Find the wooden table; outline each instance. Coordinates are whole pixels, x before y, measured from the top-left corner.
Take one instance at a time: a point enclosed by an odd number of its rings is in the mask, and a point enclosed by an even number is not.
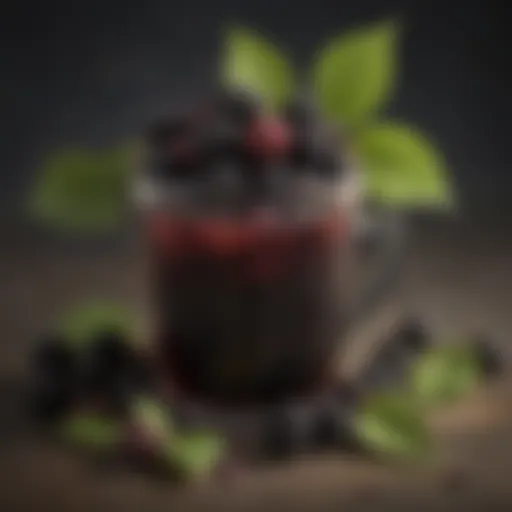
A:
[[[20,405],[25,358],[32,340],[60,311],[78,298],[101,295],[121,299],[147,312],[143,257],[136,243],[120,243],[94,249],[53,245],[31,233],[18,231],[3,242],[0,258],[0,319],[4,334],[0,344],[0,398],[2,402],[0,429],[0,508],[2,512],[21,511],[128,511],[270,510],[297,511],[432,510],[512,510],[512,406],[512,378],[506,377],[477,393],[458,406],[431,419],[438,443],[438,458],[428,466],[419,468],[386,466],[339,456],[325,457],[321,460],[300,460],[251,472],[231,482],[200,485],[192,488],[179,488],[126,470],[94,467],[87,460],[39,440],[23,417]],[[408,304],[441,329],[477,329],[495,334],[506,352],[512,330],[512,271],[512,244],[506,235],[475,230],[471,227],[423,222],[414,227],[407,276]]]

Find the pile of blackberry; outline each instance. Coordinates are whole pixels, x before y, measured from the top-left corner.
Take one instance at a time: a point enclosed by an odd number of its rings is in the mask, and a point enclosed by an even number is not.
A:
[[[150,157],[149,167],[155,173],[171,180],[193,181],[212,174],[222,179],[222,171],[227,167],[236,170],[238,182],[257,195],[268,193],[268,175],[278,173],[314,173],[327,179],[335,179],[343,169],[340,152],[340,139],[334,128],[323,122],[316,108],[310,101],[300,98],[292,101],[275,114],[268,113],[255,95],[241,90],[218,92],[201,107],[184,115],[173,115],[156,122],[149,130],[148,141]]]
[[[39,422],[50,425],[57,423],[67,415],[77,409],[86,408],[93,408],[114,417],[121,418],[128,415],[131,400],[134,395],[150,392],[153,386],[153,376],[144,359],[121,334],[110,330],[106,330],[97,334],[83,350],[71,347],[69,341],[58,335],[50,335],[42,339],[34,349],[30,362],[29,406],[31,415]]]

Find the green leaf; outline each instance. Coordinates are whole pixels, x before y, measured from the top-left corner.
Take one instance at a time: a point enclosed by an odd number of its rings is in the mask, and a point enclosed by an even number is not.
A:
[[[400,208],[422,207],[433,208],[446,208],[452,204],[451,188],[447,178],[443,159],[433,146],[425,137],[409,126],[397,123],[379,123],[359,133],[356,142],[356,150],[360,159],[366,182],[368,197],[377,203]]]
[[[214,433],[206,432],[193,432],[181,436],[170,443],[167,448],[167,459],[172,467],[178,470],[181,475],[188,479],[197,479],[206,476],[212,472],[219,463],[223,456],[225,451],[225,444],[223,439]]]
[[[130,159],[132,155],[131,148],[123,147],[94,152],[81,149],[66,149],[49,156],[38,172],[34,186],[31,192],[29,208],[32,215],[40,221],[60,230],[88,232],[109,232],[121,226],[127,213],[128,203],[127,185],[131,171]]]
[[[111,330],[119,333],[130,340],[137,340],[140,336],[141,329],[137,322],[136,317],[133,312],[118,305],[107,301],[96,301],[83,304],[73,309],[65,315],[60,324],[60,331],[65,339],[75,346],[82,347],[92,340],[95,336],[101,332]]]
[[[313,90],[325,116],[329,119],[341,123],[345,126],[353,127],[361,124],[380,109],[388,100],[394,87],[396,75],[396,44],[398,31],[397,23],[386,21],[352,30],[328,42],[317,55],[313,64]]]
[[[435,406],[449,403],[463,396],[476,387],[483,377],[483,372],[473,351],[465,347],[440,347],[433,349],[417,360],[411,371],[411,394],[417,402],[425,406]]]
[[[114,448],[120,442],[122,433],[120,425],[116,422],[105,418],[97,414],[76,413],[65,421],[61,426],[60,431],[63,439],[72,444],[80,447],[97,451],[108,451]]]
[[[222,82],[229,87],[245,89],[259,96],[267,107],[274,108],[280,105],[290,96],[293,85],[293,71],[285,56],[271,43],[255,32],[238,26],[227,31],[225,38],[225,43],[222,67]]]
[[[431,447],[431,441],[426,424],[413,404],[402,395],[382,394],[369,399],[356,414],[354,421],[356,435],[364,448],[379,455],[402,459],[412,459],[427,456]]]
[[[174,429],[169,415],[167,412],[165,407],[157,401],[148,397],[142,396],[136,398],[132,407],[132,414],[136,422],[142,425],[152,435],[162,439],[168,440],[173,435]]]

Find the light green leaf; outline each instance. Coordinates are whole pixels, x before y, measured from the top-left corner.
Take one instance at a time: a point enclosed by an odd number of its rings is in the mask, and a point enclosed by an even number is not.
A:
[[[229,87],[245,89],[258,95],[267,107],[274,108],[284,102],[291,94],[293,83],[293,71],[285,56],[271,43],[255,32],[238,26],[227,31],[225,38],[225,45],[222,66],[222,82]]]
[[[483,377],[483,373],[475,353],[470,348],[449,346],[450,347],[440,347],[433,349],[417,360],[411,371],[411,394],[417,402],[425,406],[436,406],[451,402],[463,396],[476,387]]]
[[[212,472],[219,463],[224,455],[225,451],[225,444],[223,439],[214,433],[206,432],[193,432],[181,436],[170,443],[167,448],[167,459],[172,467],[178,470],[181,475],[188,479],[194,480],[206,476]]]
[[[427,456],[431,447],[431,441],[426,424],[416,408],[405,396],[388,394],[383,394],[370,398],[355,415],[354,423],[356,435],[364,448],[379,455],[402,459],[411,459]]]
[[[128,201],[127,187],[132,167],[130,159],[133,155],[130,146],[94,152],[82,149],[66,149],[49,156],[37,173],[35,184],[31,192],[29,208],[31,214],[40,221],[60,230],[88,232],[107,232],[118,228],[123,222],[127,213]]]
[[[446,208],[452,205],[452,194],[443,159],[428,140],[417,131],[406,125],[397,123],[379,123],[357,134],[356,150],[360,159],[366,182],[368,197],[374,202],[398,208],[424,207],[431,208]]]
[[[133,312],[115,303],[100,300],[86,303],[71,310],[65,315],[60,324],[60,331],[65,339],[75,346],[80,347],[86,346],[96,335],[102,332],[111,330],[119,333],[130,340],[139,340],[141,329]]]
[[[92,413],[76,413],[65,421],[61,426],[60,431],[64,440],[76,446],[97,451],[109,451],[115,448],[121,439],[122,433],[120,425],[116,422]]]
[[[317,100],[327,118],[346,126],[352,127],[360,125],[383,106],[388,100],[395,84],[397,63],[396,58],[397,24],[393,22],[381,22],[372,25],[354,29],[328,42],[317,55],[313,64],[313,90]]]
[[[167,440],[173,435],[174,429],[169,415],[164,406],[157,401],[148,397],[142,396],[135,398],[132,408],[132,414],[136,422],[141,425],[153,436],[158,438]]]

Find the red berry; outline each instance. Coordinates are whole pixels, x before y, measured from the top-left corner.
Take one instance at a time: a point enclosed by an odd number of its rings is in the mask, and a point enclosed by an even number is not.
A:
[[[250,124],[246,136],[246,147],[253,155],[264,159],[273,158],[278,158],[284,156],[289,149],[291,142],[291,135],[288,126],[277,118],[268,116],[257,118]]]

